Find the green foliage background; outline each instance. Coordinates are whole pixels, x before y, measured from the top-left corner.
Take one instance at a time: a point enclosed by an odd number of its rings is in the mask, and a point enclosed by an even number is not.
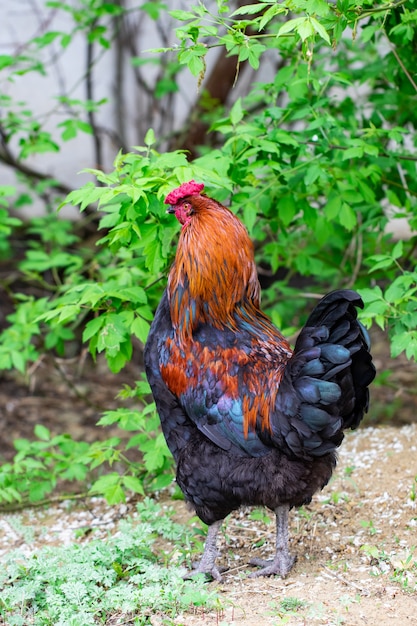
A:
[[[113,171],[88,170],[95,180],[65,194],[62,184],[34,173],[26,163],[30,155],[71,149],[71,142],[80,132],[96,136],[94,113],[104,104],[100,101],[63,101],[70,113],[59,125],[60,140],[50,133],[26,104],[1,95],[1,159],[15,170],[27,189],[0,186],[0,254],[10,262],[13,257],[11,242],[24,230],[27,242],[15,265],[20,284],[36,288],[16,290],[11,279],[2,285],[15,306],[0,337],[0,368],[23,372],[47,350],[65,357],[69,344],[81,339],[94,357],[103,352],[111,372],[118,373],[132,358],[134,344],[143,345],[175,251],[179,225],[165,211],[163,197],[180,183],[193,178],[206,184],[205,192],[231,207],[244,221],[254,241],[263,285],[263,305],[274,321],[288,335],[301,325],[315,297],[337,287],[354,287],[361,292],[366,305],[361,319],[369,326],[374,322],[389,333],[393,357],[404,351],[409,359],[417,356],[417,274],[415,265],[416,193],[417,2],[394,2],[297,0],[259,2],[237,7],[219,0],[176,11],[157,1],[143,3],[134,8],[144,19],[155,22],[170,17],[175,27],[175,45],[153,50],[131,60],[135,65],[157,64],[160,72],[154,95],[162,104],[180,89],[180,74],[190,72],[203,95],[208,52],[214,48],[236,59],[236,78],[248,64],[255,73],[246,93],[219,107],[208,98],[200,116],[210,125],[210,142],[200,146],[193,161],[182,149],[166,149],[167,139],[149,128],[141,146],[116,154]],[[135,432],[128,445],[138,447],[143,452],[143,463],[129,463],[118,440],[81,448],[67,436],[56,438],[38,428],[39,443],[19,442],[15,462],[0,468],[0,496],[6,503],[21,498],[42,499],[63,479],[86,480],[93,493],[104,493],[110,502],[120,500],[126,488],[142,493],[145,486],[162,487],[170,481],[170,457],[158,428],[146,381],[140,380],[134,389],[125,389],[122,394],[136,398],[141,410],[108,412],[101,421]],[[33,72],[48,73],[40,52],[57,42],[65,49],[80,32],[102,55],[113,46],[114,25],[127,11],[123,4],[91,0],[78,0],[69,5],[46,1],[45,6],[70,13],[73,25],[71,32],[46,32],[28,43],[24,54],[0,57],[1,76],[3,81],[23,80]],[[61,219],[54,209],[64,205],[78,206],[97,227],[93,247],[82,235],[83,223]],[[49,213],[26,221],[9,212],[26,204],[33,193],[48,197]],[[405,218],[410,234],[393,238],[386,224]],[[260,71],[267,60],[275,68],[266,81]],[[115,462],[125,464],[123,473],[108,470]],[[98,467],[108,468],[101,476],[90,477]],[[31,481],[22,478],[32,471]]]

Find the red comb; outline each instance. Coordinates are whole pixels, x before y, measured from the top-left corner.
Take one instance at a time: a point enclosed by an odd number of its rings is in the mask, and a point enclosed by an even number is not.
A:
[[[175,205],[178,201],[187,196],[201,192],[204,188],[204,183],[198,183],[193,180],[183,183],[180,187],[179,187],[170,192],[166,197],[164,202],[171,205]]]

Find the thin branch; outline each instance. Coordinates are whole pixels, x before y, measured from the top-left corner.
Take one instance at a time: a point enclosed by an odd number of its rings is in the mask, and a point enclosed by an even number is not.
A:
[[[101,137],[97,128],[95,118],[95,114],[92,108],[89,108],[87,114],[88,120],[93,132],[93,139],[95,155],[95,167],[99,168],[103,167],[103,158]],[[93,76],[92,71],[94,64],[94,45],[93,41],[88,41],[87,44],[86,73],[86,97],[90,102],[94,101],[93,84]],[[95,21],[92,26],[92,29],[95,25]]]
[[[405,160],[415,162],[417,162],[417,157],[416,157],[409,155],[393,154],[387,153],[382,156],[392,157],[401,160]]]
[[[410,161],[417,162],[417,156],[408,155],[404,155],[397,153],[391,153],[384,151],[376,155],[379,157],[394,158],[394,159]],[[340,150],[344,151],[348,150],[351,146],[344,146],[336,144],[329,143],[327,147],[332,150]],[[317,145],[317,141],[309,140],[305,142],[299,142],[300,144],[307,145]]]
[[[381,182],[386,183],[391,186],[394,186],[415,197],[417,197],[417,192],[413,191],[408,188],[404,188],[403,185],[393,180],[387,178],[383,176],[382,178],[381,176]]]
[[[324,567],[325,572],[326,572],[325,576],[334,578],[347,586],[351,587],[356,590],[363,595],[370,596],[371,594],[368,589],[360,586],[353,582],[348,580],[330,569],[328,567]]]
[[[57,503],[63,502],[67,500],[81,500],[83,499],[97,497],[97,493],[83,492],[84,493],[64,494],[47,498],[34,502],[27,500],[23,500],[19,502],[8,504],[4,504],[0,505],[0,513],[10,513],[22,510],[28,508],[37,508]]]
[[[125,78],[124,38],[124,22],[125,18],[123,13],[113,18],[113,36],[115,44],[115,72],[113,90],[113,94],[115,110],[115,123],[117,128],[117,132],[120,138],[120,143],[123,147],[123,151],[127,151],[126,146],[127,144],[126,139],[127,135],[126,128],[126,112],[124,86]],[[117,0],[117,4],[125,11],[124,0]]]
[[[413,78],[405,66],[398,53],[395,46],[392,43],[387,37],[391,51],[412,86],[417,93],[417,85]]]
[[[384,13],[382,12],[392,11],[400,7],[408,2],[408,0],[399,0],[399,2],[390,2],[380,7],[370,8],[364,9],[362,13],[362,8],[358,8],[358,19],[364,19],[370,16],[372,16],[378,13]]]
[[[74,190],[65,184],[56,180],[53,176],[44,173],[25,165],[14,156],[10,150],[7,141],[7,135],[0,124],[0,161],[20,172],[31,179],[42,181],[50,180],[53,184],[53,188],[64,195],[67,195]]]

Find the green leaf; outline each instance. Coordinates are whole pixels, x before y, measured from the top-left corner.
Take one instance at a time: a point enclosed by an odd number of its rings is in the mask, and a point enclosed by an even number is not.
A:
[[[69,34],[62,34],[62,36],[60,42],[61,45],[64,49],[68,47],[68,46],[72,41],[72,36]]]
[[[328,201],[324,208],[324,211],[327,218],[331,220],[335,219],[339,214],[342,204],[342,199],[340,195],[336,194],[330,194]]]
[[[343,202],[339,214],[339,220],[341,225],[345,227],[348,231],[352,230],[357,224],[357,218],[355,213],[352,209],[347,203]]]
[[[196,16],[194,13],[181,10],[172,10],[168,12],[174,19],[181,21],[187,21],[192,20],[196,18]]]
[[[392,337],[391,350],[391,356],[394,358],[398,357],[401,353],[405,351],[408,358],[416,358],[417,354],[417,340],[415,332],[405,332],[401,333],[398,333]]]
[[[315,32],[325,41],[330,45],[331,43],[330,38],[326,30],[318,20],[313,17],[310,17],[310,22]]]
[[[197,77],[202,75],[204,73],[205,67],[205,63],[203,59],[198,56],[192,56],[189,60],[187,65],[192,75]]]
[[[38,502],[44,499],[53,489],[55,485],[53,481],[49,480],[43,480],[39,482],[34,481],[30,483],[29,490],[29,500],[32,502]]]
[[[155,134],[153,130],[154,129],[149,129],[146,134],[144,139],[145,145],[150,147],[151,146],[155,143],[156,139],[155,138]]]
[[[308,38],[314,35],[314,28],[312,23],[311,18],[308,18],[304,19],[297,25],[296,30],[300,37],[302,41],[304,41]]]
[[[34,428],[34,433],[36,437],[44,441],[49,441],[51,437],[51,434],[48,428],[40,424],[37,424]]]
[[[403,299],[405,295],[405,291],[404,286],[402,283],[401,277],[398,278],[401,280],[395,280],[386,290],[384,295],[387,302],[394,304],[400,303]]]
[[[379,300],[383,300],[383,294],[381,289],[378,285],[373,288],[363,288],[359,289],[359,293],[363,300],[365,304]]]
[[[138,8],[141,10],[146,12],[154,21],[158,20],[161,10],[162,9],[166,8],[166,6],[157,2],[153,1],[148,1],[150,2],[145,2],[141,4]]]
[[[362,146],[354,146],[356,147],[347,148],[349,149],[345,150],[342,156],[342,160],[347,160],[353,158],[358,158],[363,156],[364,151],[364,147]]]
[[[109,472],[96,480],[91,487],[90,490],[91,493],[104,493],[115,488],[115,487],[120,485],[121,478],[119,474],[115,472]]]
[[[11,365],[18,371],[23,374],[25,373],[27,361],[24,354],[13,349],[10,354],[11,361]],[[8,369],[5,363],[0,365],[4,365],[4,369]]]
[[[78,316],[80,312],[80,307],[77,303],[73,305],[64,305],[59,309],[58,322],[62,323],[74,320]]]
[[[391,256],[387,255],[374,255],[370,257],[369,256],[368,261],[372,263],[372,266],[369,271],[370,273],[381,269],[386,269],[393,266],[393,260]]]
[[[46,132],[39,132],[27,138],[22,139],[20,142],[21,147],[20,158],[26,158],[31,155],[36,154],[40,154],[50,152],[60,152],[60,147],[52,138],[51,134]]]
[[[257,207],[255,203],[251,202],[246,202],[243,208],[244,221],[248,229],[249,233],[251,233],[257,217]]]
[[[258,27],[258,31],[263,30],[268,23],[277,15],[283,13],[287,14],[288,8],[285,6],[280,5],[277,3],[268,8],[267,10],[263,12],[262,18],[260,19]]]
[[[141,480],[134,476],[131,476],[127,475],[123,477],[123,484],[126,489],[135,492],[133,493],[138,493],[141,495],[145,495],[143,484]]]
[[[289,226],[296,214],[297,210],[296,204],[292,193],[284,196],[279,199],[278,208],[278,213],[280,218],[285,226]]]
[[[137,316],[131,326],[131,332],[143,343],[145,343],[147,339],[150,327],[150,323],[145,320],[141,317]]]
[[[51,44],[57,38],[62,36],[62,33],[57,31],[50,31],[45,33],[38,37],[35,37],[32,41],[37,44],[40,48],[42,48]]]
[[[230,14],[230,17],[241,15],[252,15],[261,13],[265,8],[270,7],[270,4],[265,2],[259,2],[259,3],[242,6],[237,9]]]
[[[131,358],[133,349],[130,339],[119,344],[118,348],[115,347],[111,348],[107,348],[106,353],[106,359],[111,372],[116,373],[120,372],[121,370]]]
[[[0,55],[0,71],[3,69],[12,65],[16,62],[16,58],[14,56],[8,55]]]
[[[104,316],[100,316],[91,320],[87,323],[82,336],[83,341],[85,342],[89,340],[94,336],[98,334],[102,327],[105,322]]]
[[[393,249],[391,254],[393,259],[397,259],[401,257],[403,254],[403,241],[401,240],[399,240],[395,245]]]
[[[259,43],[252,43],[249,47],[248,61],[251,67],[256,70],[259,69],[260,63],[260,58],[262,54],[267,48],[263,45]]]
[[[13,196],[16,194],[16,187],[11,185],[0,185],[0,197],[4,197]]]
[[[296,18],[288,20],[281,25],[279,29],[278,36],[283,36],[281,35],[287,34],[294,31],[295,30],[304,22],[305,22],[305,18]]]
[[[231,123],[235,126],[236,125],[242,120],[243,116],[242,102],[241,98],[238,98],[234,104],[230,112],[230,119]]]
[[[329,3],[324,0],[307,0],[305,8],[306,12],[307,11],[311,14],[316,14],[322,17],[328,15],[330,11],[330,7]]]
[[[365,153],[374,156],[378,156],[379,152],[378,146],[366,143],[365,143],[363,147]]]
[[[304,177],[304,181],[307,187],[314,183],[322,174],[322,169],[317,163],[313,163],[313,164],[309,166],[306,173]]]

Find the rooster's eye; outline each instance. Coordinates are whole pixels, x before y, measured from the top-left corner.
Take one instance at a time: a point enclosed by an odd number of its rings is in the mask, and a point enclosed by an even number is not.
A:
[[[188,202],[184,202],[182,206],[184,212],[187,217],[191,216],[193,213],[194,212],[193,209],[192,205]]]

